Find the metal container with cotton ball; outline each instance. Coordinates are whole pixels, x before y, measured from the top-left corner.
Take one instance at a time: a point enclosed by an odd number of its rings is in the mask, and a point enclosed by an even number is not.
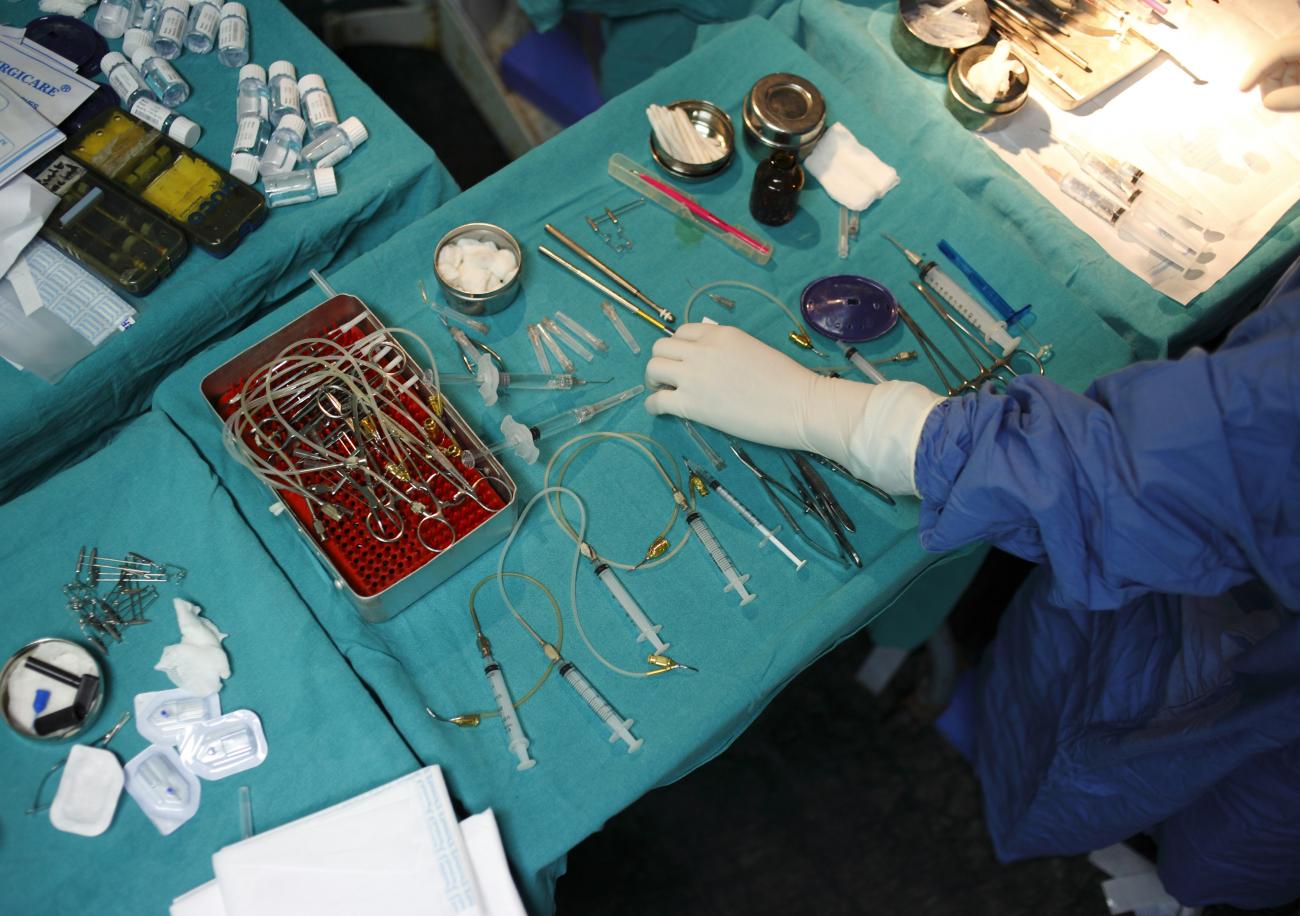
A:
[[[1023,107],[1028,98],[1029,76],[1025,66],[1006,40],[1002,40],[994,47],[982,45],[964,50],[948,70],[948,91],[945,101],[946,107],[963,126],[972,131],[985,132],[997,129]]]
[[[474,316],[494,314],[501,311],[513,302],[521,286],[522,252],[517,240],[501,227],[485,222],[463,224],[445,234],[435,248],[433,260],[436,277],[448,300],[457,311]]]
[[[906,65],[922,73],[937,76],[944,75],[952,63],[956,52],[978,44],[986,37],[991,27],[990,13],[984,0],[900,0],[899,9],[892,26],[890,40],[895,52]]]

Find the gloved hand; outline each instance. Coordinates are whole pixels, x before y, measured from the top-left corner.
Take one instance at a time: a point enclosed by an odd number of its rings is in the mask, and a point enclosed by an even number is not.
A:
[[[672,413],[745,439],[782,448],[814,451],[845,465],[852,473],[892,493],[915,495],[915,452],[926,417],[941,398],[914,382],[891,381],[878,385],[822,377],[735,327],[693,323],[681,326],[672,337],[657,340],[644,377],[648,387],[671,386],[673,390],[657,391],[644,401],[651,414]]]
[[[1264,107],[1276,111],[1300,111],[1300,32],[1276,40],[1257,57],[1248,68],[1241,81],[1241,91],[1248,91],[1259,84]]]

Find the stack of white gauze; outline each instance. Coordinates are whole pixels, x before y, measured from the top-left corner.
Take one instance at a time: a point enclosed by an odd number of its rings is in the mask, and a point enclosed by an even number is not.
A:
[[[691,164],[707,164],[720,158],[724,151],[720,144],[697,131],[687,113],[682,108],[670,108],[652,104],[645,110],[654,132],[656,141],[660,148],[674,159]]]
[[[431,766],[340,804],[226,847],[212,856],[215,879],[174,900],[170,916],[339,916],[366,913],[406,916],[524,916],[525,912],[513,883],[494,817],[490,809],[458,823],[439,767]]]
[[[462,237],[442,247],[439,253],[436,268],[443,281],[465,293],[480,294],[496,290],[508,283],[518,273],[518,262],[512,250],[499,248],[493,241]]]
[[[864,211],[899,183],[898,173],[859,142],[842,123],[836,122],[823,136],[805,162],[806,167],[815,177],[833,200],[852,211]]]

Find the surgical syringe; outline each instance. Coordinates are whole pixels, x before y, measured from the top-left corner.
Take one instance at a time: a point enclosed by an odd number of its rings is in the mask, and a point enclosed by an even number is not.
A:
[[[476,631],[476,642],[484,663],[484,670],[497,705],[499,714],[506,731],[509,749],[518,759],[517,771],[528,770],[536,764],[536,760],[529,757],[528,748],[530,743],[523,730],[501,669],[491,653],[491,646],[479,623],[476,613],[471,605],[470,612]]]
[[[583,701],[611,730],[610,743],[621,739],[627,744],[629,753],[636,751],[644,741],[634,737],[629,729],[635,722],[631,719],[624,719],[587,680],[572,662],[563,657],[555,646],[546,641],[519,613],[511,608],[515,618],[536,641],[545,655],[556,667],[563,680],[576,692]]]
[[[508,415],[501,420],[500,428],[505,440],[494,444],[479,452],[461,451],[461,461],[468,467],[473,466],[476,461],[486,455],[495,455],[512,448],[518,457],[530,464],[537,460],[538,454],[536,442],[552,434],[566,430],[586,422],[603,412],[621,404],[645,391],[644,385],[637,385],[599,401],[567,410],[530,425],[524,425]]]
[[[657,655],[666,655],[669,645],[658,637],[663,626],[652,623],[636,601],[617,577],[614,572],[589,545],[583,544],[582,549],[583,555],[592,562],[594,573],[622,608],[639,633],[637,641],[649,641]]]
[[[918,271],[919,278],[949,304],[991,343],[1002,348],[1002,356],[1008,356],[1020,346],[1020,337],[1010,337],[1005,321],[999,321],[958,285],[932,261],[926,261],[919,255],[905,247],[889,235],[882,233],[883,237],[893,244]]]
[[[697,476],[702,480],[737,512],[742,518],[763,536],[759,543],[760,548],[770,541],[799,571],[808,562],[798,557],[777,536],[775,530],[769,528],[747,507],[712,475],[694,465],[684,457],[684,461],[689,473]]]
[[[883,383],[887,381],[886,377],[878,370],[872,362],[868,360],[853,346],[843,341],[836,341],[837,345],[851,364],[872,381],[876,383]]]
[[[1048,361],[1053,354],[1053,348],[1051,344],[1044,345],[1028,330],[1028,326],[1035,317],[1031,312],[1031,306],[1027,305],[1016,311],[1001,295],[998,291],[945,240],[941,239],[937,247],[966,277],[980,292],[988,303],[1002,316],[1008,328],[1018,323],[1023,334],[1036,349],[1035,356],[1042,361]]]
[[[1210,221],[1204,213],[1168,186],[1152,178],[1146,171],[1134,164],[1082,146],[1058,136],[1057,140],[1083,168],[1084,172],[1108,186],[1129,205],[1136,205],[1142,195],[1157,206],[1168,211],[1171,216],[1182,217],[1202,230],[1214,228],[1206,224]]]
[[[1156,256],[1168,261],[1181,271],[1193,267],[1200,252],[1197,246],[1177,237],[1174,232],[1150,219],[1151,214],[1129,209],[1099,187],[1074,173],[1064,175],[1052,168],[1043,165],[1044,172],[1058,183],[1062,192],[1113,226],[1117,230],[1126,233]]]
[[[611,379],[586,380],[569,373],[523,373],[501,372],[499,376],[499,389],[540,390],[567,390],[588,384],[597,385],[607,383]],[[474,375],[443,373],[439,376],[441,385],[480,385],[479,379]]]
[[[684,495],[674,489],[673,496],[679,507],[686,511],[686,521],[728,583],[724,588],[724,592],[733,591],[741,599],[739,605],[743,606],[758,597],[744,587],[750,575],[738,573],[733,562],[698,511],[688,507]]]

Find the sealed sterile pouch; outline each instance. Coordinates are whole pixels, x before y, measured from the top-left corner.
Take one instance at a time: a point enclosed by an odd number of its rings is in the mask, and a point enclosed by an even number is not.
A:
[[[152,744],[125,765],[125,789],[164,837],[173,832],[194,815],[199,805],[201,788],[197,777],[184,766],[173,748]]]
[[[260,718],[252,710],[241,709],[226,714],[217,719],[197,725],[190,730],[180,748],[179,755],[181,762],[200,778],[216,780],[259,766],[266,758],[268,750]]]
[[[171,690],[141,693],[134,698],[135,721],[138,732],[152,744],[179,747],[191,728],[203,722],[219,718],[221,711],[219,696],[215,693],[204,697],[196,697],[181,688]]]
[[[58,830],[85,836],[101,835],[111,824],[124,783],[123,768],[117,757],[108,750],[87,745],[77,745],[72,748],[62,772],[58,788],[49,812],[51,824]]]

